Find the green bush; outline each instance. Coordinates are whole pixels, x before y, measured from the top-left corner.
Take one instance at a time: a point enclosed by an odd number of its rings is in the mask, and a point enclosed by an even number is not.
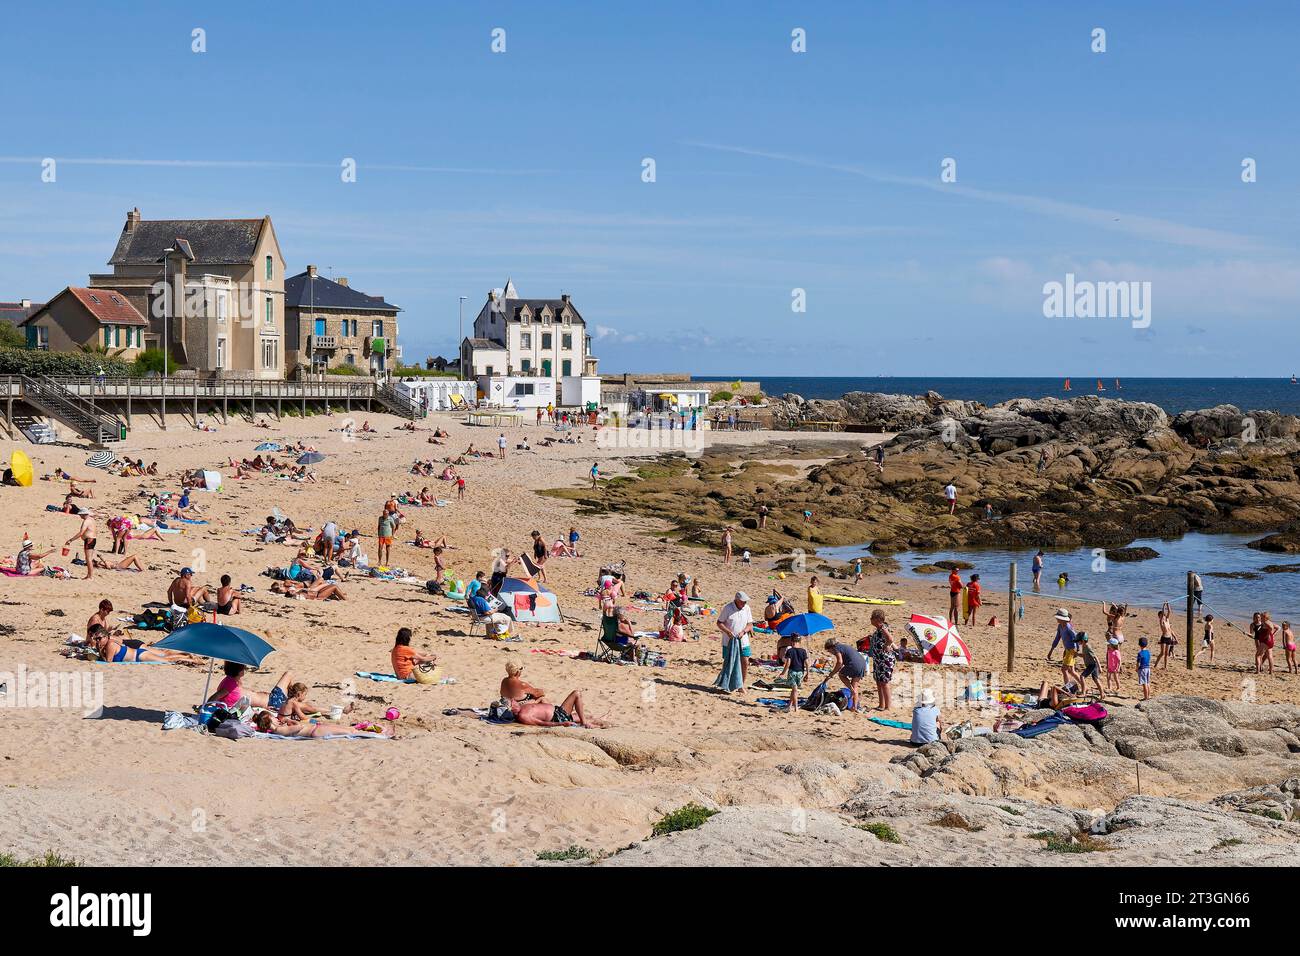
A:
[[[711,401],[716,402],[724,402],[732,400],[734,396],[732,392],[724,390],[720,390],[711,394]]]
[[[459,373],[451,370],[441,372],[434,369],[427,369],[422,366],[405,366],[399,365],[390,370],[390,374],[395,377],[458,378]]]
[[[47,851],[43,856],[21,859],[12,854],[6,853],[0,853],[0,868],[15,867],[27,868],[38,867],[77,867],[81,865],[78,861],[64,857],[52,851]]]
[[[591,858],[591,851],[584,847],[574,844],[563,850],[553,851],[541,851],[536,854],[536,859],[540,861],[568,861],[586,859]]]
[[[131,374],[137,377],[143,377],[150,373],[161,374],[163,370],[164,355],[161,349],[146,349],[137,355],[131,368]],[[174,359],[168,358],[167,367],[168,374],[173,374],[177,367]]]
[[[26,338],[24,332],[20,330],[14,325],[8,322],[0,322],[0,347],[7,348],[17,348],[21,349],[26,348]]]
[[[865,824],[860,824],[855,828],[871,833],[880,841],[895,844],[901,844],[902,841],[895,829],[887,823],[879,822]]]
[[[0,375],[54,376],[94,376],[101,367],[109,377],[118,377],[130,375],[132,366],[118,360],[81,352],[62,352],[20,348],[0,348]]]
[[[326,375],[350,375],[359,376],[364,374],[360,368],[355,365],[351,365],[344,363],[332,368],[328,368]]]
[[[652,827],[652,836],[660,836],[670,833],[700,828],[710,817],[716,815],[719,811],[709,809],[695,803],[690,803],[666,815]]]

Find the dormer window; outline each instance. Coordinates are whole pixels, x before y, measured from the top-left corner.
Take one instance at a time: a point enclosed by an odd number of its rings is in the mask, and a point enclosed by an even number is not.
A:
[[[521,311],[519,317],[522,325],[531,325],[531,313],[526,309]]]

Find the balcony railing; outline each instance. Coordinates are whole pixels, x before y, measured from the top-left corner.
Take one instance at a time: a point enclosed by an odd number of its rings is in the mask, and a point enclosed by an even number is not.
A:
[[[338,346],[337,337],[333,335],[313,335],[309,337],[309,351],[326,350],[335,350]]]

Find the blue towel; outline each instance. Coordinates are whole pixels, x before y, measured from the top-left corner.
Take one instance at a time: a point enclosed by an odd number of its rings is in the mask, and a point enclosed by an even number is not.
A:
[[[365,672],[355,672],[356,676],[373,681],[382,682],[416,683],[415,678],[400,679],[394,674],[389,674]]]
[[[726,691],[731,692],[741,689],[744,685],[742,667],[741,640],[733,637],[723,646],[723,662],[721,672],[712,685]]]
[[[869,721],[885,726],[893,728],[911,730],[912,726],[910,723],[886,718],[874,717],[869,717]]]
[[[1060,726],[1070,722],[1068,718],[1057,712],[1034,724],[1026,726],[1011,732],[1016,735],[1025,738],[1032,738],[1050,732]]]

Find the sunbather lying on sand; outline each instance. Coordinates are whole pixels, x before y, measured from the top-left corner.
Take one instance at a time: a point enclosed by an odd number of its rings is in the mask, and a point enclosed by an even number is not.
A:
[[[576,690],[567,696],[561,705],[555,705],[543,702],[523,702],[512,700],[508,703],[517,723],[525,725],[546,727],[579,725],[590,728],[607,727],[605,723],[586,717],[580,693]]]
[[[300,595],[309,600],[346,600],[345,595],[337,584],[324,580],[320,580],[308,585],[293,581],[275,581],[271,586],[271,591],[291,597]]]
[[[129,644],[111,634],[101,625],[96,625],[87,636],[87,646],[94,650],[102,660],[115,663],[126,662],[176,662],[197,660],[188,654],[176,651],[154,649],[136,641]]]
[[[147,570],[136,555],[115,555],[111,561],[98,554],[93,559],[95,568],[107,570],[122,570],[143,571]]]
[[[1079,702],[1083,689],[1072,683],[1067,683],[1064,687],[1049,685],[1048,681],[1044,680],[1039,689],[1038,696],[1040,706],[1045,703],[1053,709],[1058,709]]]
[[[393,735],[391,725],[368,724],[353,726],[344,724],[312,723],[277,717],[268,712],[261,712],[254,720],[254,725],[260,732],[282,736],[315,738],[359,732],[379,733],[389,738]]]

